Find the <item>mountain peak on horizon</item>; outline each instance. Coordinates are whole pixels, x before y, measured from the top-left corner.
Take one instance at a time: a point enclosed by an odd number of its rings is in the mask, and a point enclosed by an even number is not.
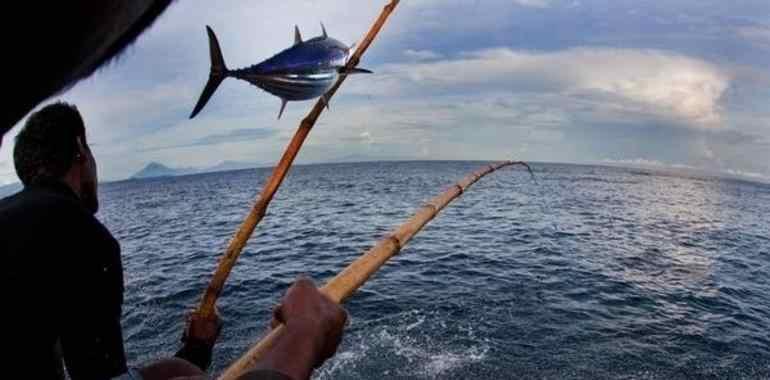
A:
[[[153,161],[148,163],[145,167],[130,177],[132,179],[149,178],[164,177],[177,176],[187,174],[192,174],[195,170],[191,168],[172,168],[161,163]]]
[[[165,165],[161,163],[156,161],[151,161],[153,162],[149,162],[142,170],[155,169],[171,169],[170,167]]]
[[[215,165],[201,168],[190,167],[176,168],[155,161],[151,161],[135,174],[129,177],[129,179],[156,178],[161,177],[169,177],[203,173],[238,170],[254,168],[261,166],[259,163],[242,161],[228,160],[224,160]]]

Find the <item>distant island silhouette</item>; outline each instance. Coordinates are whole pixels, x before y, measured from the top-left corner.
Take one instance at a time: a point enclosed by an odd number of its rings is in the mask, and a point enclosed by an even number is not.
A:
[[[170,177],[214,172],[218,172],[238,170],[267,167],[272,167],[275,163],[241,161],[225,160],[213,166],[197,168],[195,167],[187,167],[175,168],[165,164],[153,161],[127,179],[138,179],[151,178]],[[350,154],[331,159],[317,162],[300,162],[299,165],[306,164],[325,164],[388,161],[404,161],[421,160],[417,157],[406,157],[379,155]]]
[[[157,162],[150,162],[142,169],[128,178],[131,179],[138,179],[151,178],[170,177],[187,175],[213,172],[228,171],[246,169],[268,166],[268,164],[252,162],[230,161],[224,161],[216,165],[209,167],[199,168],[191,167],[173,168]]]

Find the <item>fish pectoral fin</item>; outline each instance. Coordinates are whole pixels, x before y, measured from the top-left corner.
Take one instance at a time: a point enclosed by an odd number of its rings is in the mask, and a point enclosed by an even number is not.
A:
[[[297,45],[303,42],[302,39],[300,31],[297,25],[295,25],[295,40],[294,45]]]
[[[341,74],[351,75],[352,74],[372,74],[373,72],[367,69],[359,68],[353,68],[349,69],[344,66],[342,66],[338,68],[338,73]]]
[[[321,98],[327,110],[330,110],[330,104],[329,99],[326,95],[322,95]]]
[[[324,38],[328,38],[328,35],[324,25],[322,21],[320,24],[322,29],[322,35]]]
[[[281,106],[277,119],[280,120],[283,113],[285,109],[286,105],[288,101],[285,99],[281,98],[282,103]]]

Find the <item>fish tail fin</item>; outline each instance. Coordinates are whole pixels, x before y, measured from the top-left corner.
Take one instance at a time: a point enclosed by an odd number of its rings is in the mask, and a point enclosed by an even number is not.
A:
[[[209,42],[211,62],[211,69],[212,73],[217,72],[223,74],[227,74],[228,70],[224,60],[218,40],[214,32],[210,26],[206,26],[207,32],[209,38]]]
[[[217,38],[212,29],[208,26],[206,26],[207,33],[209,38],[211,65],[210,75],[201,95],[190,116],[190,119],[194,118],[203,108],[221,83],[230,73],[225,63]]]

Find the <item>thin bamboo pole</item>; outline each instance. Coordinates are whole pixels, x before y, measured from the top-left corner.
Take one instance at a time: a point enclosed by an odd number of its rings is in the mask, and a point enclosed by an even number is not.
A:
[[[219,261],[218,266],[202,298],[198,308],[193,314],[193,320],[210,318],[214,313],[216,302],[223,288],[225,282],[243,249],[254,230],[265,214],[269,204],[283,181],[310,131],[334,94],[346,79],[346,75],[340,75],[336,82],[324,96],[316,102],[309,114],[303,119],[279,162],[275,168],[251,210],[230,242],[225,252]],[[351,69],[357,66],[362,56],[372,43],[392,12],[398,4],[400,0],[391,0],[385,7],[362,41],[347,62],[346,68]]]
[[[521,165],[526,167],[531,175],[532,171],[528,164],[520,161],[506,161],[500,163],[488,165],[470,174],[442,193],[433,198],[420,208],[413,216],[376,244],[328,282],[321,288],[321,292],[328,296],[334,302],[341,303],[358,289],[392,257],[398,253],[418,232],[450,203],[481,178],[490,173],[504,167],[512,165]],[[264,337],[240,358],[224,371],[218,380],[231,380],[235,379],[244,372],[252,368],[283,332],[284,326],[279,325]]]

